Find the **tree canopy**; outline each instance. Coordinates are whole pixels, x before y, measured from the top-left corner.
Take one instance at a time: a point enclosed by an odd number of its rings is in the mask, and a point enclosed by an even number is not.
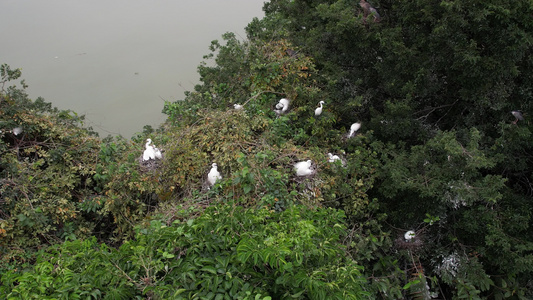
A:
[[[0,291],[10,299],[50,298],[253,299],[433,299],[528,299],[533,297],[533,197],[532,87],[533,4],[529,1],[482,1],[388,0],[367,2],[380,14],[378,19],[367,13],[358,0],[275,0],[264,3],[265,18],[253,20],[246,28],[247,40],[239,40],[232,32],[222,36],[222,41],[213,41],[198,70],[201,81],[183,100],[165,103],[163,110],[168,119],[156,129],[147,128],[129,141],[119,137],[98,138],[73,111],[59,111],[40,98],[33,101],[24,93],[25,85],[5,87],[22,75],[4,64],[1,69],[0,136],[0,250],[2,254]],[[164,151],[162,160],[142,162],[145,138],[150,138]],[[308,177],[295,176],[294,163],[310,159],[315,172]],[[206,175],[214,161],[223,177],[212,187],[206,184]],[[274,111],[280,97],[291,100],[286,114]],[[355,121],[362,125],[353,137],[346,136]],[[328,162],[328,152],[341,156],[341,161]],[[321,115],[313,114],[320,101],[325,101]],[[521,120],[510,112],[520,110]]]

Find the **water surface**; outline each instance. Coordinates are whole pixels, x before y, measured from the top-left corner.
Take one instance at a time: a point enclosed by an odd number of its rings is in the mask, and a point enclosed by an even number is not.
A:
[[[13,68],[22,68],[23,77],[29,86],[27,91],[32,98],[40,96],[60,109],[71,109],[86,116],[88,124],[102,135],[119,134],[129,138],[147,124],[155,127],[166,118],[161,112],[164,100],[175,101],[184,98],[183,92],[193,89],[199,78],[196,70],[204,55],[209,53],[208,47],[213,39],[221,39],[222,34],[229,31],[234,32],[244,39],[244,28],[253,18],[263,16],[262,8],[264,0],[57,0],[1,0],[0,5],[0,63],[7,63]]]

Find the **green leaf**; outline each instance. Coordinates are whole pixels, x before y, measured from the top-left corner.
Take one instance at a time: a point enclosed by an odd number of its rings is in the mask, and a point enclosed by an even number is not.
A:
[[[414,280],[410,281],[405,285],[403,287],[404,290],[408,289],[413,285],[419,284],[420,282],[420,280]]]
[[[206,266],[201,269],[199,270],[203,271],[207,271],[208,272],[216,275],[217,273],[216,269],[214,267],[210,266]]]

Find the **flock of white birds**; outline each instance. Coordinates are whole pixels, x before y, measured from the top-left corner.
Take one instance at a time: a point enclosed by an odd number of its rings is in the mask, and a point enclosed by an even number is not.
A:
[[[302,161],[295,164],[294,167],[297,176],[302,177],[312,175],[316,172],[313,168],[311,159],[310,160]],[[283,98],[276,105],[276,109],[273,111],[278,115],[286,113],[289,107],[290,100]],[[337,161],[341,161],[342,166],[346,166],[346,161],[342,159],[337,155],[333,155],[332,153],[328,153],[328,162],[333,163]],[[357,131],[361,128],[361,123],[353,123],[347,136],[347,138],[353,137]],[[315,116],[319,116],[322,114],[323,110],[324,101],[321,101],[317,104],[319,105],[314,112]]]
[[[153,144],[151,139],[146,140],[145,148],[142,159],[145,161],[160,159],[163,157],[161,151]],[[308,160],[299,162],[294,165],[294,168],[296,175],[301,177],[313,175],[315,172],[312,165],[313,164],[311,160]],[[218,171],[216,163],[213,163],[211,168],[207,176],[207,183],[211,186],[215,185],[216,181],[222,179],[221,175]],[[278,116],[284,114],[289,110],[290,100],[283,98],[275,105],[274,111]],[[338,156],[328,152],[328,161],[332,163],[337,161],[341,161],[342,166],[346,166],[346,161]],[[361,123],[355,123],[351,125],[350,131],[347,135],[348,138],[352,138],[361,127]],[[321,116],[323,109],[324,101],[319,101],[319,107],[315,109],[315,116]],[[243,105],[238,104],[234,104],[234,110],[242,110],[244,109]]]
[[[312,160],[305,160],[307,161],[302,161],[295,164],[294,167],[297,176],[302,177],[312,175],[316,172],[315,171],[312,166]],[[276,105],[274,111],[278,116],[283,114],[287,112],[289,108],[290,100],[282,97]],[[349,133],[347,134],[347,138],[353,137],[357,131],[361,128],[361,123],[356,122],[351,125]],[[333,155],[332,153],[328,153],[328,161],[332,163],[336,161],[341,161],[342,166],[346,166],[346,160],[342,159],[337,155]],[[321,101],[317,104],[320,106],[315,109],[315,116],[321,116],[323,109],[324,101]],[[234,108],[237,110],[243,110],[243,105],[238,104],[234,104]]]
[[[162,159],[162,152],[153,144],[151,139],[147,139],[143,156],[143,161]],[[315,174],[312,164],[312,160],[299,161],[293,166],[297,176],[303,177]],[[218,170],[216,163],[212,163],[212,166],[207,176],[207,182],[210,186],[214,186],[217,180],[221,180],[222,176]],[[288,112],[290,101],[283,97],[276,105],[274,111],[278,116]],[[346,165],[346,161],[337,155],[328,152],[328,162],[333,163],[340,160],[343,167]],[[351,125],[347,138],[352,138],[361,127],[361,123],[356,122]],[[511,113],[517,119],[512,123],[515,124],[519,121],[523,121],[524,119],[521,111],[512,111]],[[416,234],[414,231],[410,230],[404,234],[405,241],[410,241],[415,238]],[[320,101],[314,112],[316,116],[321,116],[323,109],[324,101]],[[244,109],[243,105],[238,104],[234,104],[234,110],[242,110]],[[23,131],[18,127],[13,129],[13,134],[18,135]]]

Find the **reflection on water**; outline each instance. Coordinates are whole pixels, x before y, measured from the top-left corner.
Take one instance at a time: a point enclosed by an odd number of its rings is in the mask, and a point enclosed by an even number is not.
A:
[[[148,124],[155,127],[166,118],[161,112],[165,100],[173,101],[184,98],[183,91],[191,90],[198,81],[197,67],[208,50],[211,40],[220,39],[222,34],[228,31],[235,32],[244,38],[244,27],[255,17],[262,17],[263,0],[94,0],[89,1],[73,0],[1,0],[0,5],[0,39],[2,43],[0,50],[0,63],[7,63],[13,68],[22,68],[23,77],[29,86],[28,92],[33,99],[39,96],[61,109],[71,109],[86,116],[88,125],[92,126],[104,136],[108,134],[120,134],[129,138],[133,133],[141,131],[143,125]]]

